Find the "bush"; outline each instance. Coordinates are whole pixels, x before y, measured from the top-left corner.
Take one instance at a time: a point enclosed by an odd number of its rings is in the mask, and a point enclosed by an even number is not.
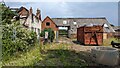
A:
[[[26,51],[27,51],[29,47],[33,46],[34,45],[35,45],[37,37],[36,33],[34,32],[32,32],[27,29],[23,27],[18,24],[20,22],[15,22],[11,24],[8,25],[10,26],[5,26],[3,29],[2,44],[3,44],[2,47],[2,53],[4,58],[3,59],[8,56],[8,57],[16,53],[17,52],[23,51],[21,52]],[[16,28],[16,36],[14,39],[13,34],[14,32],[13,31],[14,28]]]
[[[19,21],[11,21],[14,16],[16,16],[16,13],[11,11],[9,8],[4,5],[3,6],[0,2],[0,9],[2,9],[1,13],[0,14],[1,15],[2,15],[1,19],[2,21],[2,25],[3,25],[5,26],[1,28],[3,29],[2,32],[2,36],[3,34],[2,39],[2,56],[4,57],[3,60],[6,59],[10,58],[10,56],[15,54],[17,52],[22,51],[20,52],[27,51],[28,49],[28,48],[34,45],[35,45],[36,41],[37,38],[36,33],[30,31],[22,26]]]
[[[54,31],[50,28],[47,28],[43,30],[40,35],[41,37],[45,37],[45,33],[47,30],[48,34],[48,38],[52,43],[55,37]]]

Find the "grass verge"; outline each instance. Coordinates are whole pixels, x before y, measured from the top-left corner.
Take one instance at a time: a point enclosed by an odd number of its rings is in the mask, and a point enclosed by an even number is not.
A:
[[[4,61],[3,61],[2,65],[5,66],[31,66],[40,60],[41,60],[43,59],[39,57],[42,56],[40,54],[39,45],[35,45],[31,50],[25,53],[20,54],[16,56],[13,56],[10,60]]]

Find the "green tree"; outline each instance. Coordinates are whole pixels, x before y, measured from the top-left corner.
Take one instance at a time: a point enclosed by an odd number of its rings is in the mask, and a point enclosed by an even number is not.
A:
[[[16,13],[12,11],[7,7],[3,4],[0,3],[0,5],[1,13],[0,11],[2,18],[2,25],[11,24],[12,23],[11,20],[16,14]]]
[[[1,14],[2,16],[2,27],[3,25],[2,30],[2,54],[4,58],[3,59],[3,60],[6,59],[12,55],[13,55],[17,52],[21,52],[19,51],[23,52],[28,50],[31,46],[35,45],[37,37],[35,32],[29,31],[28,29],[21,25],[19,21],[11,21],[13,17],[16,13],[13,12],[8,8],[3,5],[0,5],[0,8],[2,8]]]
[[[9,56],[8,57],[16,53],[17,52],[23,51],[21,52],[26,51],[32,46],[35,45],[37,37],[36,33],[28,30],[28,29],[23,27],[22,25],[18,24],[20,22],[16,21],[18,22],[12,22],[12,24],[11,24],[7,26],[7,25],[3,28],[3,32],[1,33],[3,33],[2,40],[2,47],[3,57]],[[15,28],[16,35],[15,39],[14,37],[14,30]]]

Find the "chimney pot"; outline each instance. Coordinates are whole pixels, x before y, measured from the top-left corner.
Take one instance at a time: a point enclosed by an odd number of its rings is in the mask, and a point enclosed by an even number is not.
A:
[[[41,12],[37,7],[37,11],[36,15],[40,21],[41,19]]]
[[[29,13],[32,14],[32,10],[33,11],[31,6],[30,9]]]

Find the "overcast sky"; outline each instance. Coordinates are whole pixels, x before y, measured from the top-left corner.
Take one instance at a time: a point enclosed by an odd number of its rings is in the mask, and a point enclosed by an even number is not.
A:
[[[14,7],[19,7],[23,6],[27,8],[28,10],[31,6],[33,9],[34,14],[36,13],[36,9],[39,8],[41,10],[42,18],[43,20],[46,16],[50,16],[51,18],[55,18],[60,17],[58,18],[65,17],[82,17],[86,18],[90,17],[88,18],[93,17],[106,17],[109,22],[115,25],[118,25],[118,2],[70,2],[60,1],[56,2],[58,1],[54,2],[11,2],[7,1],[6,4],[7,6]]]

